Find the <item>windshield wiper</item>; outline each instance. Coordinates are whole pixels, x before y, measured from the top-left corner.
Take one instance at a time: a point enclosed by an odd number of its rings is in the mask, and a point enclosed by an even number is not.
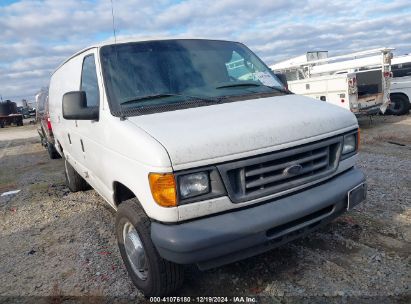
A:
[[[183,95],[167,93],[162,93],[160,94],[155,94],[143,96],[137,97],[131,99],[120,103],[120,105],[130,104],[141,101],[155,99],[167,97],[176,96],[183,96]]]
[[[286,94],[295,94],[293,93],[289,90],[284,87],[279,87],[269,86],[265,86],[268,87],[272,89],[280,92]]]
[[[154,99],[158,99],[168,97],[178,96],[179,97],[183,97],[187,100],[184,101],[194,101],[192,100],[205,101],[214,102],[225,98],[221,97],[217,97],[199,96],[188,95],[172,93],[157,93],[159,94],[155,94],[143,96],[139,96],[126,101],[120,103],[120,105],[133,104],[133,103],[142,102]]]
[[[266,87],[283,93],[288,94],[293,94],[287,89],[283,88],[274,86],[270,86],[253,82],[234,82],[230,83],[226,83],[215,88],[218,89],[223,88],[238,87],[245,86],[262,87]]]
[[[261,86],[263,85],[253,82],[246,82],[242,81],[240,82],[231,82],[225,83],[221,85],[216,87],[216,89],[227,88],[234,87],[251,86]]]

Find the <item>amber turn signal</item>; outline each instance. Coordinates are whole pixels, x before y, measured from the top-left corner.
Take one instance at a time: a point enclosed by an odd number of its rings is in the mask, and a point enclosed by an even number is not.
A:
[[[174,176],[172,173],[149,173],[149,181],[152,195],[156,203],[163,207],[176,207],[177,205],[176,184]]]

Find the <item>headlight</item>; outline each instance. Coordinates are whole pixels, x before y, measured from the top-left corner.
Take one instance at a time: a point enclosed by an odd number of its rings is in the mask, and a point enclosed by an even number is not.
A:
[[[196,173],[179,176],[178,182],[179,188],[179,192],[182,199],[188,198],[211,192],[210,191],[210,181],[208,172],[200,172]]]
[[[342,152],[343,156],[345,154],[353,153],[352,152],[356,151],[357,147],[356,148],[357,142],[356,134],[350,134],[345,136],[344,135],[344,140]]]
[[[151,192],[156,203],[163,207],[175,207],[203,200],[220,197],[227,194],[225,188],[217,168],[213,167],[206,167],[193,172],[193,170],[168,173],[149,173],[149,181]]]

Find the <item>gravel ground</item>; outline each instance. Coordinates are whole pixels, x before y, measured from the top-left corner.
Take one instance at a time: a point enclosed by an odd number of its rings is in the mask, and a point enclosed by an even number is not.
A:
[[[358,165],[366,173],[369,186],[367,203],[346,214],[315,233],[259,256],[209,271],[201,272],[194,267],[187,267],[186,281],[178,296],[249,296],[262,303],[315,303],[345,302],[368,303],[410,303],[411,204],[411,116],[399,117],[390,116],[361,121],[362,143]],[[70,193],[64,183],[63,160],[49,160],[46,152],[39,143],[34,126],[28,126],[0,129],[0,193],[17,189],[22,190],[14,195],[0,197],[0,303],[9,301],[57,303],[73,302],[96,303],[108,301],[127,302],[131,300],[142,302],[146,301],[129,280],[119,253],[114,235],[114,213],[94,190],[80,193]]]

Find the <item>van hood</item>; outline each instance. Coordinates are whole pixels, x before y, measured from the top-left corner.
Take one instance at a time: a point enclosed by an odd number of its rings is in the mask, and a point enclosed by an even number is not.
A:
[[[187,109],[139,116],[129,117],[129,121],[145,131],[165,147],[169,155],[174,170],[187,169],[278,150],[306,143],[342,133],[358,127],[357,119],[351,112],[337,106],[299,95],[287,95],[256,99]]]

